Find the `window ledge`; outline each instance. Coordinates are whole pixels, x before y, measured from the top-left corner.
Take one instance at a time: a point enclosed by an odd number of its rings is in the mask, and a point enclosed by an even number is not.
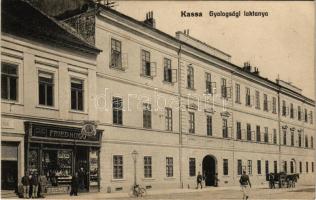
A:
[[[164,180],[176,180],[176,178],[174,177],[165,177]]]
[[[59,109],[55,107],[46,106],[42,105],[37,105],[36,108],[45,109],[59,111]]]
[[[186,87],[186,89],[194,91],[197,91],[195,90],[197,89],[193,88]]]
[[[109,68],[117,71],[124,72],[127,70],[122,67],[114,67],[110,66]]]
[[[167,84],[173,86],[174,84],[174,82],[170,82],[165,80],[161,81],[165,84]]]
[[[153,178],[142,178],[143,181],[155,181],[157,179]]]
[[[149,76],[141,74],[139,75],[144,78],[153,80],[153,76]]]
[[[116,179],[112,178],[111,181],[112,182],[125,182],[127,180],[125,179]]]
[[[240,104],[241,105],[243,103],[236,101],[235,102],[236,104]]]
[[[69,113],[73,113],[80,114],[88,115],[88,113],[84,111],[76,110],[69,110]]]
[[[9,104],[16,105],[23,105],[23,104],[17,101],[11,100],[9,100],[1,99],[1,103]]]

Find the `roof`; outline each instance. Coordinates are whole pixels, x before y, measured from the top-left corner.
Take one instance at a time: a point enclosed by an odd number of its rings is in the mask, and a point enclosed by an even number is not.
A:
[[[2,0],[2,6],[1,14],[2,22],[1,24],[2,32],[18,36],[25,38],[39,41],[48,43],[53,46],[66,47],[87,53],[93,54],[97,54],[101,51],[94,46],[85,41],[84,39],[73,31],[66,24],[57,21],[31,5],[31,4],[24,0]]]

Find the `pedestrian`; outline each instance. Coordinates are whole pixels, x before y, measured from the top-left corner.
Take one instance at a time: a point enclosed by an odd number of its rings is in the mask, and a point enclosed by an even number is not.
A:
[[[29,183],[29,190],[28,197],[31,198],[32,198],[32,194],[33,190],[32,179],[33,173],[31,170],[28,177]]]
[[[38,193],[38,197],[43,198],[44,198],[43,192],[44,193],[46,192],[46,188],[48,183],[47,177],[45,176],[43,172],[42,172],[40,176],[39,177],[39,184]]]
[[[37,198],[38,196],[37,197],[38,189],[39,182],[38,179],[37,172],[34,172],[31,179],[32,191],[32,198]]]
[[[82,166],[79,170],[78,174],[79,184],[80,190],[84,190],[85,188],[85,172],[83,167]]]
[[[29,198],[29,187],[30,189],[29,176],[27,172],[26,172],[24,176],[22,178],[21,182],[23,186],[23,197],[25,198]]]
[[[249,197],[249,191],[251,187],[251,185],[249,177],[244,170],[243,173],[241,176],[239,181],[240,183],[243,194],[243,200],[247,200]]]
[[[203,179],[201,174],[202,173],[198,172],[197,179],[197,190],[200,184],[201,190],[202,188],[202,179]]]
[[[73,196],[77,196],[79,184],[78,173],[76,172],[74,176],[72,178],[71,185],[71,189],[70,196],[75,195]]]

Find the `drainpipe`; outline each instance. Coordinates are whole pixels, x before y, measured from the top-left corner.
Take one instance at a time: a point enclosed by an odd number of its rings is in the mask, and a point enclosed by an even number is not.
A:
[[[183,169],[182,164],[182,116],[181,99],[181,53],[182,47],[181,42],[179,48],[179,49],[177,53],[178,61],[178,75],[177,73],[178,79],[178,94],[179,118],[179,172],[180,178],[179,182],[180,184],[180,188],[183,188],[183,179],[182,174],[183,176],[182,169]]]
[[[280,117],[281,112],[279,111],[281,111],[280,104],[281,106],[280,99],[280,89],[279,87],[277,92],[278,100],[278,119],[279,135],[279,156],[278,160],[279,166],[279,173],[281,170],[281,129],[282,131],[281,126],[281,115]]]

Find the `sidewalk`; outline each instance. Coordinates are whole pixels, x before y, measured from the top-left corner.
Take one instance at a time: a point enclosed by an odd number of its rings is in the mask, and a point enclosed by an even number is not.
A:
[[[71,196],[64,194],[48,195],[47,194],[46,199],[94,199],[92,198],[99,199],[103,199],[124,198],[128,198],[130,197],[128,193],[107,193],[99,192],[97,193],[80,193],[79,196]],[[176,189],[154,190],[147,190],[147,195],[169,194],[186,193],[203,192],[210,191],[235,190],[240,190],[240,186],[233,186],[229,187],[209,187],[201,189]],[[269,189],[269,192],[277,193],[279,192],[283,192],[286,190],[292,191],[295,190],[299,190],[309,188],[314,188],[314,186],[296,186],[298,187],[294,188]],[[265,185],[261,186],[255,186],[251,189],[267,189],[269,188]]]

